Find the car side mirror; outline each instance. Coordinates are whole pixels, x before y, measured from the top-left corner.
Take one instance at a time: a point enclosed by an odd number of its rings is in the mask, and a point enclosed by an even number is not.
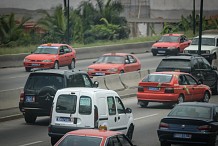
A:
[[[203,84],[202,80],[198,80],[198,84],[201,85],[199,84]]]
[[[129,60],[125,60],[125,64],[129,64],[131,62]]]
[[[99,82],[98,81],[94,81],[93,86],[93,87],[97,88],[99,86]]]
[[[125,112],[126,110],[126,113],[132,113],[132,109],[128,108],[126,108]]]

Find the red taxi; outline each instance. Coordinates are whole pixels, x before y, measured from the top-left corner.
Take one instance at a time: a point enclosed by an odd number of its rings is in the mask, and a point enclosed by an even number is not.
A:
[[[190,45],[191,41],[192,40],[188,40],[184,34],[164,34],[157,42],[152,45],[151,51],[154,57],[155,56],[158,54],[163,54],[167,55],[171,54],[176,55],[179,53],[182,53],[184,49]]]
[[[32,68],[52,68],[59,69],[59,67],[64,66],[68,66],[69,69],[71,69],[75,68],[76,55],[76,51],[70,46],[66,44],[53,44],[49,43],[47,44],[43,44],[37,47],[37,48],[34,52],[29,55],[25,57],[23,62],[25,69],[27,72],[31,71]]]
[[[124,73],[126,72],[137,71],[141,69],[141,63],[139,59],[135,56],[131,54],[125,53],[107,53],[109,54],[105,54],[98,58],[92,65],[88,66],[88,71],[89,76],[93,77],[94,76],[100,76],[114,74]]]
[[[138,103],[141,107],[147,107],[150,101],[151,102],[172,103],[178,103],[190,101],[197,101],[208,102],[212,94],[209,86],[202,84],[196,80],[193,76],[187,73],[179,72],[154,72],[145,77],[142,81],[139,82],[138,87],[137,95]]]
[[[103,130],[93,129],[79,129],[81,130],[77,130],[66,133],[55,145],[56,146],[119,146],[123,145],[128,146],[134,146],[130,140],[124,134],[120,132]]]

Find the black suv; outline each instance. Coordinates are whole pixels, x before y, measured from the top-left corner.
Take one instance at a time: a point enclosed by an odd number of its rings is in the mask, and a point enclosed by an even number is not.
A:
[[[186,72],[192,74],[196,79],[201,81],[202,83],[207,85],[210,86],[211,90],[212,90],[213,94],[218,94],[218,76],[217,67],[213,66],[212,68],[210,64],[204,57],[198,55],[182,54],[179,55],[181,56],[169,56],[165,58],[162,59],[156,70],[157,72],[164,71],[175,71],[177,70],[182,72]]]
[[[46,70],[38,71],[30,73],[29,77],[28,78],[24,87],[24,89],[20,96],[19,108],[22,113],[23,113],[26,123],[34,123],[38,115],[39,116],[49,116],[50,114],[53,99],[57,90],[62,88],[71,87],[98,87],[98,82],[92,82],[87,73],[82,71],[66,70],[56,70],[50,69],[52,70]]]

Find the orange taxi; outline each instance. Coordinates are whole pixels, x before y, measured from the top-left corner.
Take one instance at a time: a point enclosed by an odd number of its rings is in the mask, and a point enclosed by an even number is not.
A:
[[[143,80],[139,82],[138,87],[137,95],[138,103],[141,107],[147,107],[150,101],[151,102],[172,103],[176,103],[196,101],[209,102],[209,100],[212,94],[209,86],[202,84],[201,84],[200,80],[199,82],[191,75],[187,73],[179,72],[155,72],[146,76]]]
[[[155,56],[158,54],[163,54],[167,55],[171,54],[176,55],[179,53],[182,53],[184,49],[190,45],[191,41],[192,40],[188,40],[186,36],[183,34],[166,34],[162,36],[157,42],[152,45],[151,51],[154,57]]]
[[[106,75],[124,73],[133,71],[137,71],[141,69],[141,63],[139,59],[135,56],[133,54],[123,53],[107,53],[109,54],[105,54],[98,58],[92,65],[88,66],[88,71],[87,71],[90,77],[97,76],[102,76]]]
[[[27,72],[31,71],[31,69],[36,68],[52,68],[59,69],[59,67],[64,66],[68,66],[69,69],[71,69],[75,68],[76,55],[76,51],[70,46],[66,44],[55,44],[50,43],[46,44],[43,44],[37,47],[36,50],[29,55],[24,58],[23,64]]]
[[[56,146],[119,146],[123,145],[128,146],[134,146],[130,140],[124,134],[120,132],[103,130],[93,129],[79,129],[81,130],[77,130],[66,133],[55,145]]]

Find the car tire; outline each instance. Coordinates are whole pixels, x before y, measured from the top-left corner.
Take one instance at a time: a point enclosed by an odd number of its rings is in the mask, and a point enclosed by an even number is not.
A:
[[[157,54],[158,53],[152,52],[153,56],[156,56]]]
[[[24,118],[27,124],[34,124],[36,120],[37,116],[29,112],[25,112],[24,114]]]
[[[149,102],[147,101],[143,101],[139,102],[139,104],[142,108],[146,108],[148,106]]]
[[[204,94],[202,101],[203,102],[204,102],[208,103],[210,98],[210,95],[208,91],[207,90]]]
[[[75,67],[75,60],[73,58],[70,65],[68,65],[68,69],[74,69]]]
[[[132,140],[133,136],[134,128],[135,127],[131,124],[129,128],[126,136],[130,139],[128,140]]]
[[[51,137],[51,144],[52,146],[56,144],[59,139],[55,137]]]
[[[160,145],[163,146],[171,146],[171,144],[167,142],[162,141],[161,143],[160,141]]]
[[[58,90],[54,87],[50,86],[46,86],[41,89],[40,90],[38,96],[40,97],[47,96],[51,95],[49,96],[54,97],[57,91]]]
[[[29,67],[25,67],[26,72],[30,72],[31,70],[31,68]]]
[[[181,93],[178,98],[177,104],[185,102],[184,101],[184,97]]]
[[[59,65],[58,61],[55,61],[53,69],[59,69]]]
[[[124,70],[122,70],[121,69],[120,74],[124,73]]]

